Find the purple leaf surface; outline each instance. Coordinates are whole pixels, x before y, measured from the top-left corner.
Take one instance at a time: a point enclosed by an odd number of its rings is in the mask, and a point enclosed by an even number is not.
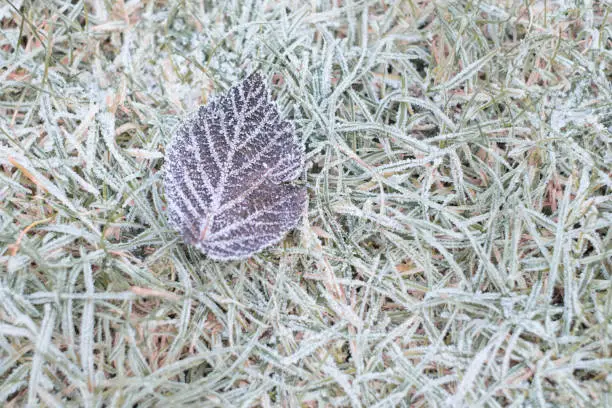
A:
[[[166,151],[166,173],[164,182],[170,223],[183,237],[186,242],[195,246],[210,257],[217,260],[243,259],[279,241],[288,231],[296,226],[305,209],[306,199],[306,187],[291,184],[302,172],[304,160],[304,147],[295,134],[292,123],[282,119],[276,105],[271,99],[263,78],[258,74],[253,74],[232,88],[224,95],[201,107],[180,124]]]

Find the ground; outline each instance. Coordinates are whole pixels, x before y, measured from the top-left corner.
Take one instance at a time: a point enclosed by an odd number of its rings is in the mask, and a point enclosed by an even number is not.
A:
[[[612,55],[612,5],[605,1],[298,1],[10,0],[0,4],[0,399],[2,406],[111,407],[186,406],[393,407],[609,406],[612,363],[611,211]],[[215,262],[186,242],[169,226],[163,180],[165,150],[182,118],[255,71],[263,75],[284,118],[292,122],[307,154],[299,182],[308,188],[308,208],[297,227],[276,244],[244,261]]]

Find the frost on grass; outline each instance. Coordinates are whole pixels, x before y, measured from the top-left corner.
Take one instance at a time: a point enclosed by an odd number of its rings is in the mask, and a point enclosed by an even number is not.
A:
[[[282,119],[276,105],[271,99],[262,77],[258,74],[254,74],[229,90],[227,94],[202,107],[181,124],[167,150],[165,184],[170,222],[182,235],[186,242],[195,246],[212,258],[220,260],[245,258],[280,240],[282,236],[296,225],[303,211],[306,200],[306,188],[287,183],[297,178],[303,167],[304,157],[303,145],[296,137],[291,123]]]
[[[611,12],[602,2],[548,1],[416,2],[273,2],[258,0],[228,2],[128,2],[31,0],[0,7],[0,119],[0,406],[154,406],[515,407],[527,406],[610,407],[610,333],[612,197]],[[196,100],[215,84],[238,82],[242,72],[258,68],[282,74],[277,102],[309,145],[307,180],[313,191],[301,247],[246,262],[212,262],[176,249],[175,235],[166,229],[167,206],[159,171],[169,132],[177,127],[177,103],[197,109]],[[187,150],[173,161],[195,163]],[[212,183],[219,172],[206,172]]]

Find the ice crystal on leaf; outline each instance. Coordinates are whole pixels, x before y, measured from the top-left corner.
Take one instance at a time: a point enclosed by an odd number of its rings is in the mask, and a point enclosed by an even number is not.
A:
[[[306,188],[289,183],[297,178],[302,170],[304,161],[304,147],[295,135],[292,123],[282,119],[276,105],[271,99],[263,78],[258,74],[253,74],[232,88],[224,95],[201,107],[180,124],[166,151],[166,165],[165,186],[170,224],[181,233],[186,242],[195,246],[210,257],[218,260],[243,259],[278,241],[298,223],[306,202]]]

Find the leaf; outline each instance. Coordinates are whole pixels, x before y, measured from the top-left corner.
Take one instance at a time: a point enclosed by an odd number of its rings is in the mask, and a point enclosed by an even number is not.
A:
[[[195,246],[212,258],[218,260],[243,259],[279,241],[288,231],[296,226],[305,208],[306,200],[306,188],[289,183],[297,178],[303,169],[304,159],[304,146],[295,135],[293,125],[280,117],[280,112],[272,100],[262,77],[258,74],[253,74],[232,88],[224,95],[201,107],[180,124],[167,149],[165,185],[170,224],[181,233],[186,242]]]

